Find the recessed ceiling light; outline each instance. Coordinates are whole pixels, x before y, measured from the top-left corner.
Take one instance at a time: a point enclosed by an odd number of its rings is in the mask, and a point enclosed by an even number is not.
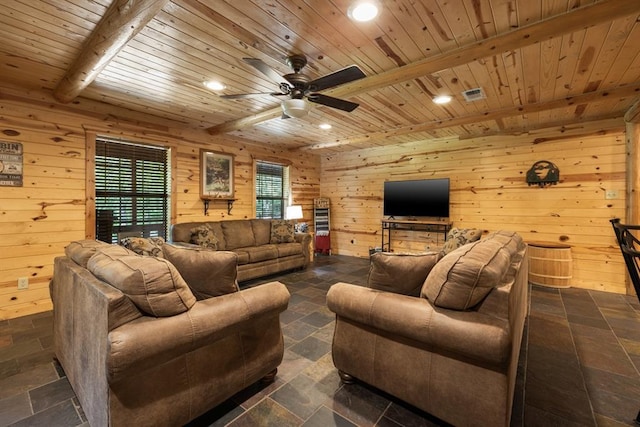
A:
[[[332,128],[331,124],[323,123],[319,125],[319,128],[324,129],[322,130],[327,130]]]
[[[378,6],[375,1],[357,1],[350,6],[348,10],[348,15],[350,19],[360,22],[366,22],[374,19],[378,14],[379,10]]]
[[[444,104],[449,103],[452,99],[452,97],[448,95],[440,95],[433,98],[433,102],[437,104]]]
[[[220,82],[216,81],[206,81],[205,83],[204,81],[205,88],[206,87],[211,90],[218,91],[225,90],[226,86]]]

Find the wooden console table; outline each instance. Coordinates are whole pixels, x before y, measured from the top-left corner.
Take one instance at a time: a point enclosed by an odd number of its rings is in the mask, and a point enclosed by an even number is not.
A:
[[[391,232],[394,230],[405,230],[421,232],[431,232],[442,233],[445,241],[448,232],[451,228],[451,223],[447,221],[419,221],[382,219],[382,241],[381,247],[383,251],[391,251]]]

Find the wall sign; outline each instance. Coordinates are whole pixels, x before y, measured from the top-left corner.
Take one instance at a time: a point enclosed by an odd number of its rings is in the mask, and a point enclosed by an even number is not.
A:
[[[531,168],[527,171],[526,178],[528,185],[537,185],[540,187],[544,187],[550,185],[555,185],[558,183],[560,174],[557,166],[550,161],[542,160],[533,164]]]
[[[23,187],[23,147],[22,143],[12,142],[0,141],[0,186],[7,187]]]

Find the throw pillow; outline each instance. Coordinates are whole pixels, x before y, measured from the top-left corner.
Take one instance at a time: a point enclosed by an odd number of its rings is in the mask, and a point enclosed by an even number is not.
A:
[[[121,245],[137,254],[147,256],[163,257],[162,246],[165,242],[162,237],[153,237],[149,238],[135,237],[127,237],[120,241]]]
[[[368,287],[374,289],[406,295],[413,296],[419,296],[423,284],[429,273],[436,264],[440,256],[439,253],[434,252],[423,254],[396,254],[384,252],[376,252],[371,257],[370,268],[368,278]]]
[[[166,244],[163,247],[165,258],[173,264],[184,279],[197,299],[201,300],[239,291],[237,281],[238,254],[228,251],[213,251],[197,248],[187,248]]]
[[[207,225],[202,225],[191,229],[191,237],[190,242],[198,245],[202,247],[210,249],[217,250],[218,239],[213,230]]]
[[[502,278],[509,270],[511,263],[510,252],[504,248],[509,244],[495,239],[483,239],[456,249],[440,260],[428,275],[421,292],[421,296],[425,297],[435,305],[440,307],[459,310],[466,310],[472,308],[483,300],[495,286],[500,285]]]
[[[474,242],[479,240],[481,236],[482,232],[480,229],[466,229],[452,228],[448,233],[446,240],[441,252],[442,256],[443,256],[460,247],[466,244]]]
[[[295,242],[295,237],[294,222],[287,220],[271,220],[271,237],[270,242],[271,244],[282,243],[288,243]]]
[[[128,296],[138,309],[147,315],[158,317],[164,317],[176,315],[185,312],[195,304],[196,300],[189,288],[174,266],[168,261],[161,258],[140,256],[136,254],[129,255],[113,254],[108,253],[111,249],[107,251],[99,251],[87,262],[87,269],[99,279],[118,289]],[[124,247],[119,247],[122,251],[126,251]]]

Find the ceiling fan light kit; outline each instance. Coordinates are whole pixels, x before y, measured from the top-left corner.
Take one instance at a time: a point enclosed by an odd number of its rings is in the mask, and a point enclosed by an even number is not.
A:
[[[308,114],[310,107],[309,103],[302,99],[285,99],[281,104],[284,115],[295,118],[300,118],[305,116]]]
[[[347,112],[353,111],[359,104],[323,94],[318,92],[360,79],[366,76],[358,66],[352,65],[318,78],[312,79],[301,71],[307,64],[306,56],[299,54],[293,54],[286,59],[286,63],[293,69],[293,73],[280,75],[261,60],[256,58],[243,58],[244,62],[262,73],[278,85],[280,92],[233,94],[220,96],[226,99],[240,99],[261,96],[282,96],[289,97],[280,104],[284,114],[283,118],[293,117],[298,118],[306,116],[310,109],[310,103],[315,103]]]

